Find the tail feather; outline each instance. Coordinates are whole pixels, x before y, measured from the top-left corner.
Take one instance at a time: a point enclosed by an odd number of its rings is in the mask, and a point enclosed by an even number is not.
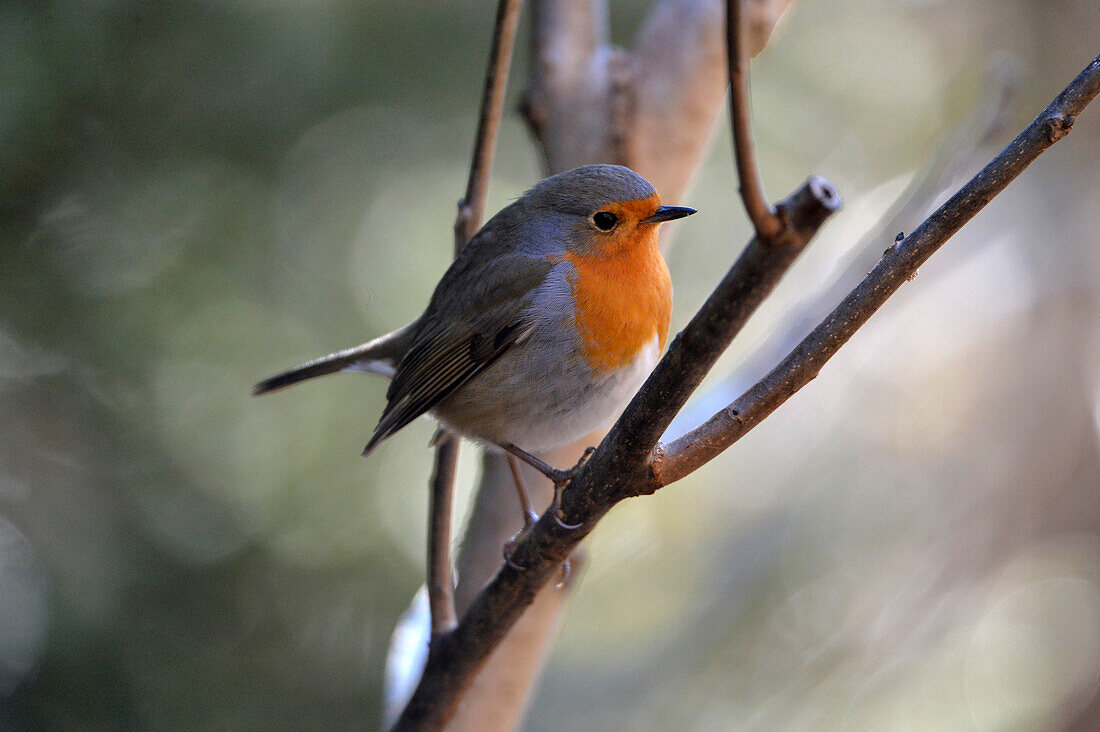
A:
[[[407,351],[412,338],[414,324],[382,336],[362,345],[340,351],[305,363],[265,379],[254,386],[252,390],[253,395],[261,395],[319,376],[344,371],[360,371],[392,377],[398,363]]]
[[[375,449],[382,440],[383,440],[390,435],[387,433],[380,433],[377,428],[376,428],[370,439],[360,455],[363,457],[368,457]]]

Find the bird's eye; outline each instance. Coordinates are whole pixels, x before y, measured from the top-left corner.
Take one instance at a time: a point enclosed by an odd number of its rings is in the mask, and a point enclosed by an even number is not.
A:
[[[605,211],[600,211],[593,215],[592,220],[595,226],[602,231],[610,231],[618,222],[618,217],[613,213]]]

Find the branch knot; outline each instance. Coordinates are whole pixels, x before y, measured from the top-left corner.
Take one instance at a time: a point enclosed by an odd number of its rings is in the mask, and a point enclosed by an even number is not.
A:
[[[1059,141],[1069,133],[1076,119],[1075,115],[1056,114],[1047,118],[1045,122],[1046,135],[1049,142],[1054,143]]]

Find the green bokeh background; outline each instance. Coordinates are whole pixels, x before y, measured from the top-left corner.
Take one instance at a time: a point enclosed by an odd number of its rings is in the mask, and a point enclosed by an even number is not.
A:
[[[383,404],[384,381],[337,377],[259,401],[249,397],[250,384],[277,369],[392,329],[416,317],[449,260],[454,204],[464,186],[493,14],[491,3],[66,1],[0,3],[0,728],[332,729],[377,726],[388,633],[422,581],[430,423],[421,419],[364,461],[357,456]],[[1100,523],[1098,231],[1100,219],[1100,109],[1088,109],[1073,132],[932,260],[809,387],[726,455],[681,484],[617,508],[591,539],[592,554],[533,705],[528,729],[1090,729],[1100,725]],[[853,278],[854,246],[870,231],[872,253],[894,239],[874,224],[933,157],[958,145],[965,176],[1013,135],[1100,50],[1100,5],[1091,1],[801,0],[755,65],[752,87],[764,183],[775,198],[816,172],[839,186],[847,205],[733,347],[674,432],[699,421],[762,372],[750,356],[805,333]],[[746,239],[724,125],[687,201],[702,212],[681,225],[669,259],[677,295],[673,329],[681,327]],[[494,211],[540,177],[539,160],[515,108],[527,64],[522,41],[490,194]],[[1001,77],[1014,79],[1006,121],[972,154],[982,101]],[[612,35],[627,44],[649,4],[613,2]],[[477,462],[468,448],[461,463],[461,516]]]

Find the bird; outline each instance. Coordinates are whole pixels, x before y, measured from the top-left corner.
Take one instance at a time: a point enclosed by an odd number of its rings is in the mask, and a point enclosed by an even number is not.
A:
[[[653,185],[628,167],[596,163],[544,178],[486,222],[461,250],[438,283],[423,314],[412,323],[364,344],[318,358],[263,380],[252,389],[257,396],[330,373],[360,371],[391,377],[384,409],[362,453],[366,457],[383,441],[421,415],[430,414],[443,428],[507,454],[526,519],[532,516],[515,459],[531,464],[555,483],[554,508],[572,472],[555,469],[537,457],[537,453],[575,441],[616,418],[653,368],[667,343],[672,303],[670,272],[658,248],[659,225],[697,213],[694,208],[664,205]]]

